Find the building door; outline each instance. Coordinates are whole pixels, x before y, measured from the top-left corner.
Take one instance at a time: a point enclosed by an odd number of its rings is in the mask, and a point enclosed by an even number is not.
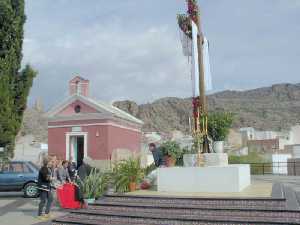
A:
[[[87,140],[88,142],[88,137],[86,132],[69,132],[71,133],[66,133],[66,158],[67,160],[71,160],[77,164],[77,166],[80,166],[82,164],[83,160],[83,158],[88,156],[88,145]]]
[[[76,140],[77,138],[77,164],[78,168],[83,162],[84,154],[84,136],[77,136]]]
[[[73,135],[75,136],[70,136],[70,154],[72,161],[76,163],[77,167],[78,167],[82,164],[84,156],[85,152],[84,154],[85,140],[85,136],[81,135]]]

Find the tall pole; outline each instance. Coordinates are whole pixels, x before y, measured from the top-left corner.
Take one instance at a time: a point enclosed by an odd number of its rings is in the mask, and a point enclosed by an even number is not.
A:
[[[200,12],[200,7],[198,6],[197,13],[197,15],[194,15],[196,20],[196,24],[198,29],[197,43],[198,51],[198,58],[199,80],[199,115],[198,119],[200,123],[200,131],[203,135],[203,139],[202,152],[204,153],[208,153],[210,152],[209,147],[208,135],[207,130],[208,119],[207,114],[208,113],[207,106],[206,98],[205,81],[203,53],[203,47],[204,38],[201,27],[201,20],[199,10]]]
[[[198,37],[197,36],[198,54],[198,58],[199,76],[199,89],[200,97],[199,95],[200,103],[200,108],[201,106],[200,113],[202,114],[206,114],[207,112],[206,102],[205,87],[204,69],[203,58],[203,47],[202,49],[203,41],[204,41],[203,34],[201,28],[201,22],[199,13],[198,11],[197,19]]]

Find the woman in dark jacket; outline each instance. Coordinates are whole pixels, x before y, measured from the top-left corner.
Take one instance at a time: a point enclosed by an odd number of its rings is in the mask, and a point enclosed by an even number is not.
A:
[[[45,210],[45,214],[44,217],[49,217],[49,215],[51,207],[53,200],[53,195],[51,191],[51,181],[52,177],[51,170],[49,167],[52,165],[49,165],[48,160],[45,159],[43,162],[43,165],[39,171],[38,180],[38,187],[40,191],[40,201],[38,211],[38,216],[41,217],[42,217],[44,208],[46,206]]]

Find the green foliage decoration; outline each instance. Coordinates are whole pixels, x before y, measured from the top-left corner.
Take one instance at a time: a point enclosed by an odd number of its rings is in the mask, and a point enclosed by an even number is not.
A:
[[[231,128],[233,121],[233,114],[228,112],[215,112],[208,115],[208,134],[213,140],[214,141],[224,141],[227,137],[229,133],[229,129]]]
[[[173,141],[165,141],[160,147],[164,155],[169,156],[175,159],[177,159],[181,158],[183,154],[183,150],[177,142]]]

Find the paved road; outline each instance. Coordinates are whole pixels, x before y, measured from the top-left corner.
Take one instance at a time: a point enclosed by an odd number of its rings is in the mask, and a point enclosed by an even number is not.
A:
[[[43,225],[50,224],[46,222],[42,223],[36,218],[39,199],[31,199],[23,198],[22,193],[15,192],[11,193],[0,193],[0,225],[32,225],[34,224],[39,225]],[[62,211],[58,211],[58,207],[53,207],[53,216],[60,216],[66,213]]]
[[[272,183],[276,182],[280,182],[292,188],[295,192],[299,192],[300,194],[300,176],[293,176],[275,175],[261,175],[257,176],[252,176],[252,179],[259,181],[259,180],[272,182]]]

